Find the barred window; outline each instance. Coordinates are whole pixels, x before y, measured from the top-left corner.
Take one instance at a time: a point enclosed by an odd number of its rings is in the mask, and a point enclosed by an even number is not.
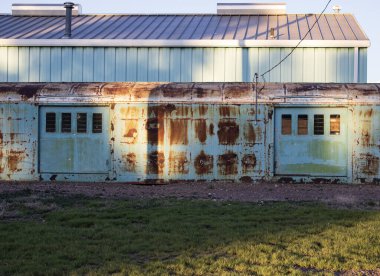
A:
[[[102,133],[102,114],[100,113],[93,113],[92,120],[92,132],[95,133]]]
[[[290,135],[292,134],[291,129],[292,131],[292,116],[289,114],[283,114],[282,117],[282,129],[281,131],[282,135]]]
[[[77,133],[86,133],[87,131],[87,113],[77,113]]]
[[[61,130],[62,133],[70,133],[71,131],[71,113],[62,113]]]
[[[314,115],[314,135],[324,135],[324,115],[318,114],[316,115]]]
[[[298,135],[307,135],[308,133],[308,115],[298,115]]]
[[[50,113],[46,113],[46,132],[52,133],[56,132],[56,113],[52,112],[48,112]]]

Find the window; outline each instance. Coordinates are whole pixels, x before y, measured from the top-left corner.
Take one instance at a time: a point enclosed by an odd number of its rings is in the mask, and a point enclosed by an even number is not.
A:
[[[307,135],[308,133],[308,115],[298,115],[298,135]]]
[[[340,135],[340,115],[330,115],[330,134],[333,135]]]
[[[324,115],[321,115],[317,114],[319,115],[314,115],[314,135],[324,135]]]
[[[71,131],[71,113],[62,113],[61,131],[63,133],[70,133]]]
[[[291,129],[292,122],[292,118],[290,114],[283,114],[282,117],[282,129],[281,131],[282,135],[291,135],[291,133],[292,127]]]
[[[48,112],[50,113],[46,113],[46,132],[52,133],[56,132],[56,113]]]
[[[86,133],[87,131],[87,113],[77,113],[77,133]]]
[[[92,132],[95,133],[102,133],[102,114],[100,113],[93,113],[92,122]]]

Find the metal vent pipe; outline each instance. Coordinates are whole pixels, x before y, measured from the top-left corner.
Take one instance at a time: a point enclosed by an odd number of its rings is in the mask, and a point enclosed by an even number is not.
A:
[[[63,38],[71,38],[71,29],[72,15],[72,11],[74,7],[74,3],[70,2],[66,2],[64,3],[64,7],[66,10],[66,23],[65,34]]]

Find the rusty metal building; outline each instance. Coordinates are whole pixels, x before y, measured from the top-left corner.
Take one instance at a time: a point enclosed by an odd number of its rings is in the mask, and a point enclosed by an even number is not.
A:
[[[72,32],[70,38],[65,37],[65,16],[59,16],[59,9],[64,6],[52,7],[50,14],[44,5],[21,7],[15,4],[12,15],[0,15],[0,82],[116,82],[247,82],[252,81],[255,73],[262,74],[277,63],[290,52],[307,33],[316,22],[314,27],[291,57],[265,77],[267,82],[286,82],[363,83],[367,82],[367,49],[370,45],[370,41],[352,14],[325,14],[317,22],[318,14],[287,14],[285,9],[251,9],[244,6],[238,9],[219,9],[217,14],[106,15],[82,15],[79,9],[72,18]]]
[[[315,22],[317,15],[263,14],[251,14],[247,11],[226,11],[221,7],[217,15],[81,15],[73,16],[71,37],[64,37],[65,20],[60,9],[53,17],[47,11],[14,9],[14,15],[0,15],[0,180],[110,181],[159,183],[181,180],[201,181],[224,180],[255,181],[331,181],[345,183],[380,182],[380,86],[375,84],[347,84],[366,81],[366,50],[370,43],[353,16],[346,14],[331,14],[323,16],[292,56],[269,74],[268,81],[301,83],[251,83],[254,73],[262,73],[275,64],[295,46]]]

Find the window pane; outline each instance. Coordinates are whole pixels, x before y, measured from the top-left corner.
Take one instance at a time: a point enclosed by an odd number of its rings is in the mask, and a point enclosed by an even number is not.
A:
[[[340,115],[330,115],[330,134],[333,135],[340,135]]]
[[[298,115],[298,135],[307,135],[308,133],[308,115]]]
[[[282,132],[281,130],[282,135],[291,135],[291,129],[292,119],[291,115],[287,114],[283,114],[285,115],[282,115]]]
[[[62,117],[61,132],[64,133],[70,133],[71,131],[71,113],[62,113]]]
[[[92,128],[92,132],[95,133],[102,133],[102,114],[100,113],[94,113],[93,115]]]
[[[86,133],[87,131],[87,113],[77,113],[77,133]]]
[[[324,135],[324,115],[314,115],[314,135]]]
[[[56,113],[46,113],[46,132],[56,132]]]

